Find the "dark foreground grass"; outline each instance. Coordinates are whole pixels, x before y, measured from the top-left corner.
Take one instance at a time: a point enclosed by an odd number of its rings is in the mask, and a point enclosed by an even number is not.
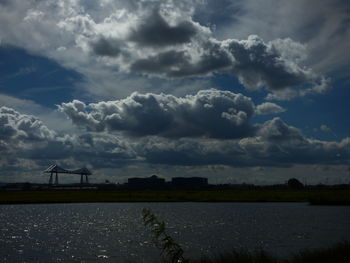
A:
[[[350,242],[343,242],[335,245],[329,248],[324,248],[309,250],[305,250],[298,253],[293,254],[287,258],[279,258],[271,255],[266,252],[262,251],[257,252],[253,253],[245,251],[234,251],[230,253],[222,254],[212,258],[204,258],[197,260],[190,260],[189,263],[350,263]]]
[[[168,233],[165,222],[158,219],[158,218],[150,209],[143,209],[142,212],[144,224],[151,232],[153,235],[153,244],[159,249],[164,260],[169,263],[317,263],[350,263],[350,243],[345,241],[337,244],[329,248],[324,248],[309,250],[304,250],[298,253],[291,254],[291,256],[284,258],[274,256],[264,251],[251,252],[243,250],[238,251],[234,250],[231,252],[218,255],[214,257],[203,257],[200,259],[189,259],[184,255],[184,251],[179,243],[176,242]]]
[[[184,256],[184,251],[181,246],[172,237],[168,235],[166,225],[164,221],[159,220],[157,216],[149,209],[143,209],[142,212],[144,224],[151,232],[153,235],[153,241],[156,247],[160,249],[161,253],[168,263],[331,263],[335,262],[340,263],[350,263],[350,243],[345,241],[337,244],[332,247],[309,250],[305,250],[294,254],[286,258],[282,258],[274,256],[264,251],[252,252],[242,250],[238,251],[234,250],[229,253],[221,254],[212,258],[208,257],[203,257],[200,259],[189,259]]]
[[[279,190],[255,189],[233,190],[229,189],[211,190],[123,190],[113,191],[91,190],[74,190],[28,191],[4,191],[0,192],[0,204],[18,204],[41,203],[74,203],[97,202],[310,202],[316,204],[350,204],[350,189],[337,189],[299,190],[285,189]]]

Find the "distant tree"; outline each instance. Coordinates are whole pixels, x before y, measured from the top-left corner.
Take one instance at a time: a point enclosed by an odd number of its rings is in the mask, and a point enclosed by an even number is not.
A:
[[[287,184],[289,188],[298,189],[303,188],[304,186],[299,180],[295,178],[292,178],[288,180]]]

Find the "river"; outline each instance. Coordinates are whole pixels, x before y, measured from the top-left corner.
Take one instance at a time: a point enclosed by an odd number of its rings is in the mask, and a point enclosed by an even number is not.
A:
[[[89,203],[85,204],[46,204],[24,205],[0,205],[0,262],[140,262],[156,262],[159,257],[159,251],[153,247],[151,234],[143,225],[141,213],[142,208],[150,208],[160,220],[164,220],[167,224],[169,234],[181,244],[189,257],[193,257],[227,251],[233,248],[238,249],[244,248],[250,250],[263,249],[277,255],[283,256],[301,249],[309,248],[326,247],[343,240],[350,240],[350,207],[342,206],[310,206],[304,203]]]

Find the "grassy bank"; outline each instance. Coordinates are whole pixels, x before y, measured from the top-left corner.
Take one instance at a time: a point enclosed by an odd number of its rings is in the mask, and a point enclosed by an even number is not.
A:
[[[27,191],[6,191],[0,192],[0,204],[15,204],[38,203],[73,203],[96,202],[307,202],[311,201],[314,204],[350,204],[350,189],[342,189],[294,190],[290,189],[278,190],[254,189],[236,190],[226,189],[224,190],[120,190],[116,191],[78,190]]]
[[[218,255],[213,257],[203,257],[200,259],[191,259],[186,257],[183,249],[180,244],[169,235],[165,222],[158,219],[158,217],[149,209],[143,209],[142,213],[144,224],[153,235],[153,244],[160,250],[164,260],[164,262],[175,263],[257,263],[317,263],[331,263],[335,262],[340,263],[348,263],[350,260],[350,242],[345,242],[339,243],[329,248],[324,248],[309,250],[305,250],[298,253],[291,254],[289,257],[282,258],[274,256],[264,251],[252,252],[241,250],[240,251],[234,250],[232,252]]]
[[[279,258],[271,255],[263,251],[252,253],[244,251],[234,251],[230,253],[223,254],[210,258],[208,257],[196,260],[190,260],[189,263],[336,263],[346,263],[350,262],[350,243],[344,242],[335,245],[329,248],[324,248],[309,250],[305,250],[298,253],[293,254],[287,258]]]
[[[339,243],[329,248],[324,248],[309,250],[305,250],[298,253],[291,254],[289,257],[282,258],[274,256],[264,251],[252,252],[241,250],[240,251],[234,250],[232,252],[218,255],[213,257],[203,257],[200,259],[191,259],[186,257],[183,249],[180,244],[169,235],[165,222],[158,219],[158,217],[149,209],[143,209],[142,213],[144,224],[153,235],[153,244],[160,250],[164,260],[164,262],[175,263],[257,263],[331,263],[335,262],[340,263],[348,263],[350,260],[350,242],[345,242]]]

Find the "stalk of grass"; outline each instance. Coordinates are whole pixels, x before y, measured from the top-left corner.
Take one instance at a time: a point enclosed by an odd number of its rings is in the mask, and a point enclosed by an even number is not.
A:
[[[166,232],[165,221],[159,221],[157,217],[154,215],[150,209],[143,209],[142,212],[144,224],[145,226],[149,227],[154,236],[153,235],[154,240],[153,241],[157,248],[159,248],[161,251],[171,263],[188,263],[189,261],[182,256],[184,252],[181,246],[170,236]]]

